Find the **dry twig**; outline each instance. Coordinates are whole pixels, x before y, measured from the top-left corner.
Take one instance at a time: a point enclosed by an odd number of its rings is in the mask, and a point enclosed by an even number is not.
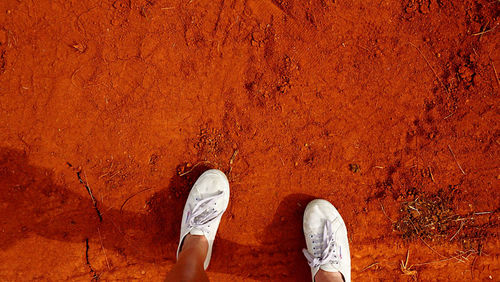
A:
[[[473,36],[483,35],[484,34],[492,31],[496,29],[495,28],[499,25],[496,25],[496,26],[490,29],[483,31],[471,34]]]

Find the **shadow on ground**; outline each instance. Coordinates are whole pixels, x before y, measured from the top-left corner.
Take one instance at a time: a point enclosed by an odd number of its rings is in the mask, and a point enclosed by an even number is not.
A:
[[[147,201],[148,213],[137,213],[105,206],[98,202],[97,205],[102,214],[101,222],[87,193],[77,194],[60,185],[55,184],[51,170],[30,165],[27,155],[21,151],[0,147],[0,186],[3,190],[0,194],[0,228],[4,231],[0,243],[0,250],[6,250],[18,241],[28,238],[34,234],[53,240],[72,242],[81,242],[83,247],[86,240],[98,244],[102,241],[103,247],[119,254],[124,257],[133,257],[140,261],[149,262],[158,262],[175,259],[180,221],[185,200],[192,185],[199,175],[209,167],[199,166],[185,176],[174,176],[167,187],[152,195]],[[216,239],[213,257],[209,270],[258,279],[281,279],[303,281],[309,279],[309,269],[300,251],[304,244],[302,231],[302,214],[306,205],[313,197],[303,194],[293,194],[284,198],[277,209],[272,222],[260,236],[260,245],[252,246],[244,245],[225,239]],[[248,260],[244,257],[253,257]]]

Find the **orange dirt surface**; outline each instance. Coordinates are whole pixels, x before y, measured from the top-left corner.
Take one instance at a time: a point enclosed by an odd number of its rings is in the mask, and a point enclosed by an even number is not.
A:
[[[500,281],[499,198],[499,111],[500,32],[499,1],[405,0],[397,1],[287,0],[119,0],[113,1],[1,0],[0,13],[0,281],[51,280],[161,280],[174,263],[182,209],[191,185],[204,169],[213,167],[226,171],[231,183],[231,202],[220,226],[208,275],[215,281],[309,281],[309,268],[300,250],[305,246],[301,228],[303,211],[309,199],[324,198],[332,202],[342,214],[349,232],[353,280],[386,280],[491,280]],[[431,224],[419,225],[423,206],[412,206],[428,196],[438,200],[446,198],[445,212],[430,213]],[[400,227],[403,218],[413,226]],[[444,227],[438,220],[449,220]],[[424,229],[438,234],[423,234]]]

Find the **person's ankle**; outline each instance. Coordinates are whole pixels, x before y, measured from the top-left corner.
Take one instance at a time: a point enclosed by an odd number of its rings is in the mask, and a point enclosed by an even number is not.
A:
[[[208,250],[208,242],[206,237],[202,235],[197,235],[187,234],[183,240],[179,254],[180,255],[183,251],[184,250],[194,248],[199,248],[203,250],[205,254]]]
[[[330,272],[319,269],[314,278],[314,281],[317,282],[339,282],[344,281],[343,275],[339,272]]]

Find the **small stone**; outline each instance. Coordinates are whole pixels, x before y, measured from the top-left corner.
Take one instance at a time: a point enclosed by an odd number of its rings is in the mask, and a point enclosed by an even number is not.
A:
[[[140,272],[142,273],[140,274],[145,275],[146,272],[144,270]]]

